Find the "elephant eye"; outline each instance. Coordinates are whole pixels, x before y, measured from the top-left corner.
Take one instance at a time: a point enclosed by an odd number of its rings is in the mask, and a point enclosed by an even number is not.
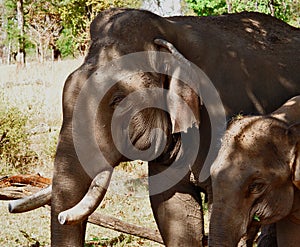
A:
[[[112,98],[109,104],[111,107],[115,108],[125,97],[124,95],[118,94],[113,97]]]
[[[253,182],[253,183],[249,185],[248,189],[249,193],[253,194],[257,194],[263,192],[265,188],[265,184],[261,182]]]

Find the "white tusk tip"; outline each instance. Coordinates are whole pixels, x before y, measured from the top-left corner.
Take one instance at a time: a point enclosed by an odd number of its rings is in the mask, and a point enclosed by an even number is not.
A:
[[[62,213],[59,213],[58,218],[58,220],[61,225],[65,225],[67,221],[67,216],[64,212],[60,212]]]

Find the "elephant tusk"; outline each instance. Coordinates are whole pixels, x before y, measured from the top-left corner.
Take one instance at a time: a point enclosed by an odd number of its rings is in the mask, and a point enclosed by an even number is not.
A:
[[[154,42],[156,44],[162,46],[170,51],[174,57],[175,56],[179,61],[181,61],[185,63],[189,66],[191,66],[191,65],[190,61],[183,56],[175,47],[173,44],[165,40],[161,39],[155,39]]]
[[[92,214],[99,205],[104,197],[112,175],[112,171],[103,171],[97,175],[93,180],[90,186],[88,191],[81,201],[73,207],[63,212],[59,213],[58,218],[59,223],[63,225],[71,225],[79,223],[83,221],[91,214]]]
[[[10,202],[8,206],[9,212],[12,213],[20,213],[25,212],[36,209],[40,207],[50,203],[51,199],[52,186],[51,185],[30,196],[26,197],[16,200]]]

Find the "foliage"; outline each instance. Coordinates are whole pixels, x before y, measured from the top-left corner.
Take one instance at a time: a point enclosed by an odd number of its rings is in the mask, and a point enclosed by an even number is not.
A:
[[[15,16],[16,16],[16,1],[10,0],[5,0],[4,3],[3,9],[5,10],[3,16],[3,25],[2,23],[3,28],[6,33],[6,38],[4,41],[5,44],[9,44],[11,46],[16,50],[18,48],[16,48],[18,43],[19,33],[19,31],[17,27],[17,24]]]
[[[47,50],[50,46],[52,49],[56,48],[56,41],[60,34],[62,29],[60,16],[54,1],[44,0],[34,0],[29,2],[25,8],[26,16],[25,15],[26,25],[26,30],[28,34],[28,38],[36,47],[37,52],[37,56],[40,62],[43,62],[46,56]]]
[[[127,235],[121,234],[120,235],[111,239],[106,238],[102,238],[100,239],[96,237],[91,240],[92,241],[87,241],[84,246],[87,247],[106,246],[117,246],[115,245],[122,246],[126,246],[130,243],[131,243],[133,238],[131,235]]]
[[[143,0],[50,0],[33,0],[29,1],[23,1],[23,5],[25,22],[25,48],[35,46],[36,56],[42,63],[51,49],[54,53],[58,49],[63,57],[68,56],[76,56],[78,53],[82,55],[87,51],[89,36],[89,26],[91,22],[98,13],[110,7],[141,7]],[[251,1],[241,0],[185,0],[197,15],[206,16],[245,11],[257,11],[272,15],[285,21],[294,26],[300,26],[300,4],[299,0],[255,0]],[[0,8],[3,13],[0,19],[0,23],[2,34],[0,34],[1,39],[4,39],[5,50],[9,54],[17,51],[20,37],[20,31],[18,29],[16,4],[18,0],[4,0],[2,4],[0,1]]]
[[[197,15],[201,16],[216,15],[224,14],[229,13],[235,13],[245,11],[254,11],[272,15],[292,25],[296,26],[300,26],[300,15],[299,17],[300,9],[300,2],[297,0],[257,0],[253,1],[237,0],[186,0]]]
[[[72,47],[77,50],[81,52],[85,51],[88,45],[89,36],[88,35],[89,27],[91,22],[99,12],[100,12],[111,7],[139,7],[141,4],[140,0],[86,0],[65,0],[63,1],[59,1],[58,5],[63,27],[68,30],[63,34],[63,43],[68,44],[68,47]],[[70,53],[66,53],[67,51],[66,49],[63,55],[70,55]]]
[[[28,164],[31,164],[38,159],[37,154],[31,150],[30,145],[30,140],[25,128],[28,117],[18,109],[13,107],[8,109],[0,109],[0,157],[1,167],[5,167],[12,170],[17,169],[21,172],[26,172],[28,168]],[[0,173],[7,172],[2,170],[1,169]]]
[[[0,86],[0,139],[2,135],[2,130],[6,129],[2,124],[2,122],[14,121],[15,125],[11,128],[10,133],[16,133],[13,139],[20,139],[20,143],[26,143],[24,150],[28,150],[28,153],[32,153],[34,157],[38,157],[38,160],[32,159],[32,163],[15,168],[12,163],[7,163],[0,155],[0,173],[5,175],[28,172],[33,173],[40,173],[50,177],[52,173],[53,162],[57,144],[58,137],[62,119],[61,94],[66,77],[73,71],[80,66],[83,58],[75,60],[67,60],[54,63],[50,62],[46,62],[42,64],[32,63],[27,64],[25,68],[16,70],[16,66],[0,66],[1,81]],[[24,139],[16,138],[17,132]],[[15,123],[20,123],[21,127],[17,127]],[[16,112],[9,115],[11,111]]]
[[[200,16],[206,16],[223,14],[227,12],[226,6],[226,2],[223,0],[217,0],[213,1],[207,0],[187,0],[187,1],[196,14]]]
[[[50,49],[54,50],[60,48],[63,56],[76,55],[76,51],[82,53],[87,49],[89,37],[89,25],[94,18],[99,12],[111,7],[141,7],[141,0],[62,0],[32,0],[30,1],[24,1],[23,7],[25,20],[26,46],[32,46],[29,44],[34,44],[36,48],[36,54],[40,61],[43,62],[47,52]],[[13,51],[17,50],[19,35],[17,20],[16,6],[17,0],[4,0],[2,5],[0,1],[0,11],[2,8],[4,13],[0,19],[0,27],[3,27],[4,35],[0,33],[0,37],[5,35],[5,40],[4,44]]]
[[[76,46],[73,40],[72,30],[66,28],[62,30],[61,34],[58,39],[56,43],[58,48],[61,52],[62,57],[66,57],[70,55],[74,56],[75,46]]]

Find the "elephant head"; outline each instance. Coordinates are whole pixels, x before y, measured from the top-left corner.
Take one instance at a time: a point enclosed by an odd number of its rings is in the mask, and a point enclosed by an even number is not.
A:
[[[228,128],[222,141],[222,145],[217,158],[211,168],[211,173],[213,196],[213,206],[210,225],[210,246],[237,246],[239,240],[251,226],[258,224],[268,224],[273,223],[293,214],[298,206],[294,198],[299,196],[300,141],[300,125],[296,123],[300,118],[300,97],[298,96],[288,101],[279,109],[270,115],[245,117],[233,121]]]

